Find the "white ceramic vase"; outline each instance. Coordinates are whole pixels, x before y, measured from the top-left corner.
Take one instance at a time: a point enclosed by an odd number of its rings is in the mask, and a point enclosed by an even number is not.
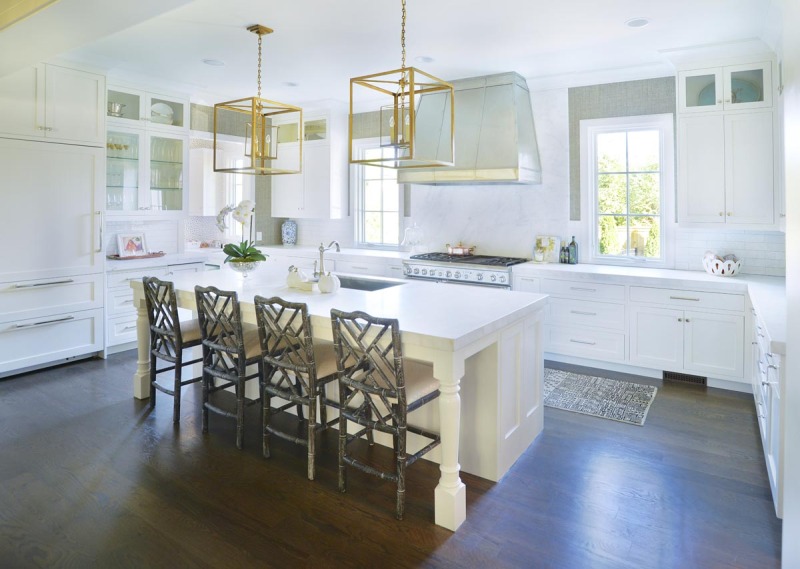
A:
[[[321,293],[333,293],[339,290],[341,284],[339,279],[337,276],[330,273],[322,275],[319,278],[318,286]]]

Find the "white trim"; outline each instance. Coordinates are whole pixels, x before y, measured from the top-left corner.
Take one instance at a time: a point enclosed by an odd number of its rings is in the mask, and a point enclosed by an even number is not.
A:
[[[675,253],[674,239],[675,229],[675,217],[674,116],[670,113],[662,114],[580,120],[581,208],[581,219],[588,220],[585,241],[588,245],[582,256],[582,261],[600,264],[662,268],[673,268]],[[647,129],[658,129],[661,137],[661,155],[660,159],[661,177],[661,241],[662,259],[656,260],[602,256],[597,254],[596,207],[596,196],[594,184],[596,163],[592,158],[595,154],[595,138],[598,133]]]

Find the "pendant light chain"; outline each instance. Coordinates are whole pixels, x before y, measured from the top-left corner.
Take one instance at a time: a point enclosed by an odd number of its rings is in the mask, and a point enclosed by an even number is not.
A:
[[[406,51],[405,38],[406,16],[406,0],[402,0],[402,12],[401,35],[402,59],[402,63],[401,68],[405,70],[406,64]]]
[[[258,98],[261,98],[261,79],[262,57],[262,35],[260,32],[258,35],[258,80],[257,78],[258,84]]]

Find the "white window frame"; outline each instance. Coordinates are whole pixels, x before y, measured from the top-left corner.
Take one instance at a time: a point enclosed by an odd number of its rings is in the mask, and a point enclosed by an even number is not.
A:
[[[372,244],[364,241],[364,215],[365,165],[351,165],[351,184],[353,200],[354,240],[356,247],[383,250],[401,250],[404,227],[404,197],[406,189],[404,184],[398,184],[399,188],[398,197],[398,244]],[[353,142],[353,151],[359,159],[363,157],[366,150],[376,148],[380,142],[379,137],[359,139]]]
[[[584,242],[588,244],[580,253],[581,262],[627,266],[642,266],[658,268],[674,268],[675,196],[675,173],[674,116],[671,112],[666,114],[648,115],[580,120],[581,205],[581,219],[586,220],[586,233]],[[660,134],[660,158],[661,218],[660,233],[662,258],[657,260],[644,257],[616,257],[599,254],[597,223],[597,182],[596,138],[598,134],[632,130],[658,130]]]

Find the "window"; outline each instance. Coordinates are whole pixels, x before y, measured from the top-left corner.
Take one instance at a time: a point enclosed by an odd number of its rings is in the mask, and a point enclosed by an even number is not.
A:
[[[224,197],[223,202],[226,206],[236,206],[243,200],[255,201],[254,176],[242,174],[243,173],[227,173],[218,176],[218,180],[222,181],[223,185],[221,192]],[[221,161],[224,166],[230,168],[240,168],[244,166],[245,162],[242,156],[244,152],[244,144],[225,141],[221,141],[217,152],[223,152]],[[241,225],[232,218],[230,213],[225,218],[226,228],[224,234],[225,238],[238,240],[247,239],[253,239],[255,235],[250,235],[255,224],[255,214],[249,227],[245,227],[243,237]]]
[[[581,121],[581,141],[582,187],[587,190],[588,216],[591,226],[589,258],[594,262],[622,264],[637,262],[659,266],[668,266],[670,256],[668,235],[672,224],[669,213],[673,208],[673,119],[671,114],[637,117],[627,117]]]
[[[356,199],[356,217],[355,222],[356,242],[361,245],[381,247],[398,247],[400,243],[400,233],[403,210],[402,205],[403,193],[397,181],[397,171],[393,169],[368,166],[357,166],[353,168]],[[364,147],[358,150],[361,158],[373,158],[392,155],[392,149],[374,148],[374,142],[368,149],[366,141]]]

